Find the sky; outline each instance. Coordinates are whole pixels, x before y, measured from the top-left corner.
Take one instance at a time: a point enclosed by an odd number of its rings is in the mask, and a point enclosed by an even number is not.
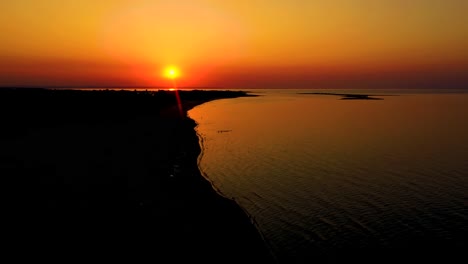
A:
[[[181,70],[177,85],[183,87],[268,88],[468,88],[468,0],[264,0],[174,0],[170,1],[148,0],[16,0],[0,2],[0,86],[99,87],[164,87],[173,85],[163,74],[165,68],[171,65]]]

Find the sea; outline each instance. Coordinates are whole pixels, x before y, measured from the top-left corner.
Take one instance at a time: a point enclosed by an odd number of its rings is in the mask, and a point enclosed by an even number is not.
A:
[[[256,96],[216,100],[197,106],[188,112],[190,118],[195,120],[202,150],[198,161],[201,172],[219,194],[235,201],[249,216],[263,237],[272,254],[279,263],[330,263],[339,258],[346,259],[346,254],[354,252],[354,260],[363,254],[379,251],[381,260],[396,253],[412,253],[415,261],[423,254],[427,256],[443,256],[435,253],[439,249],[462,253],[468,248],[468,90],[441,90],[395,89],[388,90],[274,89],[245,90]],[[342,96],[332,94],[368,94],[383,100],[344,100]]]

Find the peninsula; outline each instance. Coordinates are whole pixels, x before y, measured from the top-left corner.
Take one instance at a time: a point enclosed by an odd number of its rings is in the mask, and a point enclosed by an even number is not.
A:
[[[140,258],[146,261],[199,261],[272,263],[273,259],[261,235],[246,213],[234,202],[219,195],[199,172],[197,158],[201,150],[194,128],[197,124],[185,114],[189,109],[199,104],[221,98],[232,98],[250,95],[240,91],[201,90],[185,91],[65,90],[12,88],[0,90],[0,111],[2,126],[0,133],[0,173],[6,182],[8,196],[6,217],[11,231],[11,242],[24,251],[49,257],[65,254],[66,259],[103,257],[108,260],[129,257],[132,262]]]

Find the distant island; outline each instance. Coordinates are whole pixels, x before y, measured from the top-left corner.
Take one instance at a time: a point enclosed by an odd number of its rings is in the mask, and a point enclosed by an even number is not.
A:
[[[323,95],[327,95],[342,96],[341,100],[383,100],[383,98],[375,97],[376,96],[389,96],[387,95],[377,95],[357,94],[350,94],[334,93],[314,92],[305,92],[303,93],[297,93],[300,94],[304,94]]]

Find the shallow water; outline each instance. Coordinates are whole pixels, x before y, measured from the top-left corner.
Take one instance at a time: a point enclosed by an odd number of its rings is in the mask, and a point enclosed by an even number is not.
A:
[[[326,95],[300,95],[292,90],[262,90],[257,92],[262,96],[217,100],[196,107],[188,113],[198,123],[197,130],[204,148],[199,160],[200,169],[222,195],[234,199],[253,219],[277,258],[285,262],[306,262],[318,256],[330,256],[335,249],[362,248],[388,248],[409,247],[422,241],[462,246],[466,246],[467,223],[468,155],[468,94],[460,93],[380,91],[379,94],[399,94],[399,96],[387,96],[382,100],[339,100],[341,97]]]

